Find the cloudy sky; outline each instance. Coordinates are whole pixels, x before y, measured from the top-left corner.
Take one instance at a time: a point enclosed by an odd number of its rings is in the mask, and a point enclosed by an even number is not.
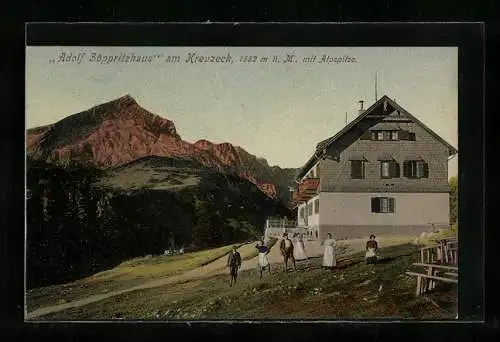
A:
[[[184,140],[192,142],[204,138],[218,143],[227,142],[243,147],[250,153],[266,158],[270,164],[285,167],[301,167],[311,155],[317,143],[341,130],[345,124],[346,112],[350,122],[357,112],[359,100],[365,100],[365,109],[375,101],[375,73],[377,72],[379,98],[385,94],[392,98],[450,143],[457,148],[458,57],[456,48],[360,48],[329,47],[325,48],[251,47],[27,47],[26,118],[28,128],[53,123],[69,115],[129,93],[146,110],[174,121],[178,132]],[[137,56],[158,55],[150,62],[124,62],[100,63],[90,60],[93,53],[107,56],[133,53]],[[202,56],[231,56],[234,63],[184,63],[189,53],[196,53]],[[356,62],[342,63],[318,63],[323,54],[335,57],[349,56]],[[62,53],[76,55],[81,52],[86,53],[80,62],[58,62]],[[270,56],[269,62],[241,62],[241,56]],[[449,163],[449,176],[457,175],[457,157]],[[287,54],[295,54],[297,63],[281,63]],[[167,63],[167,56],[180,56],[181,63]],[[305,63],[303,58],[317,56],[314,62]],[[279,56],[280,63],[271,63],[273,56]]]

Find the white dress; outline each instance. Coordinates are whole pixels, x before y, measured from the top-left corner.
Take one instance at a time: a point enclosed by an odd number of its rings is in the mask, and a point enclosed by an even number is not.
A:
[[[336,260],[335,255],[334,248],[336,245],[336,241],[333,239],[326,239],[324,242],[324,247],[325,245],[324,251],[323,262],[323,266],[328,267],[332,267],[336,266]]]
[[[295,260],[304,260],[308,259],[308,257],[305,251],[303,240],[301,238],[297,238],[295,243],[294,250],[294,256]]]
[[[261,268],[265,268],[266,267],[269,265],[269,261],[267,256],[266,253],[259,253],[259,264]]]
[[[365,254],[365,258],[375,257],[376,256],[375,249],[373,248],[368,248],[368,249]]]

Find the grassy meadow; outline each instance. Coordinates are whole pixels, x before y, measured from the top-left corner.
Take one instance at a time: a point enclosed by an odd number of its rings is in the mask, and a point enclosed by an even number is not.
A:
[[[111,320],[115,319],[124,320],[228,320],[296,319],[300,320],[315,319],[372,319],[381,318],[404,319],[451,319],[455,317],[457,308],[457,286],[442,284],[431,292],[421,297],[415,297],[416,279],[405,275],[405,271],[419,259],[418,246],[410,242],[384,248],[380,250],[381,261],[375,265],[364,264],[364,253],[359,253],[339,258],[337,269],[330,271],[321,269],[321,258],[314,258],[298,264],[299,269],[295,272],[284,273],[281,268],[275,267],[271,275],[265,273],[261,280],[256,269],[241,272],[238,283],[230,288],[228,275],[222,274],[203,279],[196,279],[160,287],[130,292],[108,298],[102,301],[49,314],[37,318],[43,320]]]

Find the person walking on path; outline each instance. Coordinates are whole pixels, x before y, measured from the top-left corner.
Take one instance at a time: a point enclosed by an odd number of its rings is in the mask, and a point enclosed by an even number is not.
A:
[[[372,234],[366,244],[366,252],[365,257],[367,265],[368,264],[372,264],[376,263],[378,258],[376,253],[378,249],[378,244],[376,240],[375,241],[376,236]]]
[[[228,258],[227,265],[230,270],[231,279],[230,282],[230,286],[234,284],[236,284],[238,273],[238,271],[241,266],[241,257],[239,252],[237,251],[236,246],[233,246],[232,250],[229,254]]]
[[[293,262],[294,270],[296,270],[296,262],[293,253],[294,248],[292,242],[289,238],[287,233],[283,233],[283,238],[280,244],[280,251],[283,257],[284,263],[284,271],[288,273],[288,262],[289,258]]]
[[[336,261],[335,252],[334,248],[336,247],[336,240],[332,238],[332,234],[328,232],[327,237],[327,239],[322,243],[324,246],[323,264],[321,265],[325,268],[329,269],[333,269],[336,265]]]
[[[264,245],[263,241],[259,241],[259,243],[255,246],[259,253],[258,258],[259,268],[260,274],[260,278],[262,278],[263,271],[267,268],[269,272],[270,275],[271,273],[270,264],[268,259],[267,254],[269,254],[270,249],[266,246]]]

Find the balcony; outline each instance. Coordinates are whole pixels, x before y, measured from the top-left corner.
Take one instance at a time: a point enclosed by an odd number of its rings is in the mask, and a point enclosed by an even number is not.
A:
[[[298,186],[296,190],[292,194],[292,202],[304,202],[316,195],[320,180],[319,178],[307,178],[302,181]]]

